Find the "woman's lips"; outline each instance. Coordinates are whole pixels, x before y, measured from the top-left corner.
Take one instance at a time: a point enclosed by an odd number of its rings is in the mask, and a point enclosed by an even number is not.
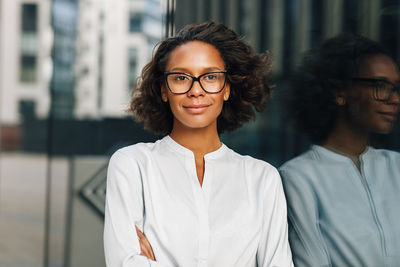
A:
[[[183,107],[190,113],[193,114],[200,114],[206,111],[206,109],[210,106],[206,104],[201,104],[199,105],[188,105]]]
[[[382,117],[388,121],[393,122],[391,121],[395,121],[397,116],[397,112],[379,112],[379,113]]]

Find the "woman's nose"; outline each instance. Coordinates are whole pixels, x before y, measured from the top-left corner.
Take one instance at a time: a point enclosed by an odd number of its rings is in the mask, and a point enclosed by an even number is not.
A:
[[[196,96],[203,95],[204,93],[204,91],[201,86],[199,81],[194,81],[194,82],[191,89],[190,89],[188,93],[190,97],[191,96]]]
[[[400,91],[398,90],[394,90],[396,91],[393,91],[390,97],[387,102],[389,103],[387,104],[394,104],[399,105],[400,103]]]

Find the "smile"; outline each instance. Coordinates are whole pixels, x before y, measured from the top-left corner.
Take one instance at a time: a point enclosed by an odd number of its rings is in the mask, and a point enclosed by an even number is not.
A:
[[[378,112],[382,117],[388,121],[392,122],[396,120],[397,114],[398,113],[386,112]]]
[[[198,105],[193,105],[183,106],[189,113],[194,114],[200,114],[206,111],[207,109],[210,105],[205,104],[202,104]]]

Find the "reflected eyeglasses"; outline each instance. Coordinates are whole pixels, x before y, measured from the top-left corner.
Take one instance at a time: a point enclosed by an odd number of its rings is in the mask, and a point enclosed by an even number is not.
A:
[[[386,101],[390,99],[393,93],[397,93],[400,97],[400,85],[398,84],[394,84],[384,79],[374,78],[365,78],[357,77],[350,80],[357,82],[363,82],[370,83],[372,86],[373,91],[374,89],[374,96],[375,100],[382,101]]]

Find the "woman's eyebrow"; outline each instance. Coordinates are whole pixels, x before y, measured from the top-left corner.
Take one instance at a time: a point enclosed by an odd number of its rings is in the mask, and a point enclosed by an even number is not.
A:
[[[217,71],[224,70],[224,68],[220,68],[215,66],[211,67],[208,67],[201,69],[204,73],[212,71]],[[176,71],[181,72],[190,73],[190,70],[188,68],[176,67],[171,69],[168,71],[170,72]]]
[[[370,78],[371,80],[384,81],[391,83],[392,83],[387,77],[383,76],[374,76]],[[395,83],[399,83],[400,82],[400,78],[399,80],[396,80]]]
[[[372,77],[372,79],[377,79],[375,80],[383,81],[389,83],[393,85],[399,86],[400,84],[400,78],[392,83],[387,77],[379,76],[374,76],[376,77]]]

